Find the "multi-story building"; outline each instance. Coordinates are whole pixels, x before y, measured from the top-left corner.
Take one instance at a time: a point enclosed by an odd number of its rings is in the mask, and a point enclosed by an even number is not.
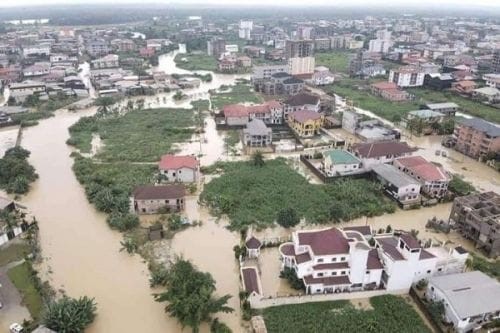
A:
[[[473,194],[466,196],[455,198],[451,211],[449,219],[449,223],[455,225],[457,229],[464,237],[473,241],[477,247],[483,249],[491,258],[500,255],[500,195],[494,192],[485,192],[487,193]]]
[[[109,44],[106,40],[100,39],[95,39],[91,40],[88,40],[85,45],[85,49],[92,57],[101,56],[108,54],[111,50]]]
[[[298,136],[305,138],[313,137],[319,133],[324,121],[324,116],[318,112],[307,110],[303,110],[299,111],[293,112],[288,115],[287,120],[288,125],[293,129]]]
[[[500,74],[495,74],[492,73],[488,74],[484,74],[483,77],[482,77],[485,82],[487,86],[494,88],[500,89]]]
[[[28,57],[28,56],[37,55],[41,55],[46,56],[50,55],[51,44],[47,43],[41,43],[37,45],[27,45],[22,47],[23,51],[23,56]]]
[[[421,189],[423,193],[432,198],[439,198],[445,196],[448,191],[448,185],[451,179],[450,175],[441,167],[429,162],[421,156],[411,156],[399,158],[394,160],[393,165],[400,170],[413,178],[421,184]]]
[[[359,143],[352,146],[351,150],[355,156],[361,159],[363,163],[363,167],[369,170],[374,165],[386,163],[392,163],[397,157],[411,156],[417,149],[409,146],[406,142],[392,141],[380,141],[382,142],[364,143]]]
[[[392,46],[392,42],[389,40],[378,39],[374,39],[369,41],[369,52],[386,53],[388,53],[391,46]]]
[[[492,62],[492,69],[494,73],[500,73],[500,49],[496,49],[493,55]]]
[[[225,39],[221,38],[211,38],[213,39],[207,41],[207,54],[216,58],[219,59],[224,52],[225,54],[226,48],[226,43]]]
[[[114,54],[110,54],[98,59],[92,60],[91,63],[93,69],[97,69],[114,68],[119,67],[119,56]]]
[[[240,39],[250,40],[251,38],[251,34],[253,27],[253,21],[243,20],[241,20],[239,24],[239,29],[238,34]]]
[[[246,146],[251,147],[263,147],[268,146],[272,144],[272,129],[267,127],[265,123],[261,119],[255,118],[248,123],[243,131],[243,142]]]
[[[419,242],[409,234],[386,234],[382,236],[373,236],[372,232],[370,227],[353,227],[344,229],[332,228],[320,230],[297,231],[292,234],[292,242],[282,244],[279,248],[282,265],[282,269],[289,268],[294,270],[298,278],[304,282],[306,293],[311,294],[346,292],[363,290],[384,289],[391,291],[408,291],[412,284],[422,279],[437,275],[459,272],[463,270],[468,254],[455,249],[433,248],[425,249],[421,247]],[[372,237],[375,241],[375,246],[371,247],[368,242]]]
[[[491,154],[498,154],[500,151],[500,126],[486,121],[479,118],[471,118],[462,120],[456,121],[453,135],[456,140],[455,149],[470,157],[477,158]]]
[[[394,69],[390,70],[389,77],[388,81],[396,84],[400,87],[415,87],[422,86],[424,83],[425,73],[421,71],[417,68],[410,66],[405,66],[398,69]]]
[[[246,125],[251,120],[256,119],[260,119],[266,124],[279,124],[283,123],[284,116],[283,115],[283,106],[277,100],[271,100],[259,105],[247,106],[240,104],[227,105],[223,107],[223,113],[225,117],[226,123],[229,126],[241,126]]]
[[[314,41],[310,40],[300,40],[296,41],[290,40],[286,40],[286,47],[285,54],[288,64],[288,72],[292,75],[312,75],[314,71],[315,66],[314,49]]]
[[[323,152],[323,158],[320,169],[328,176],[343,176],[347,175],[356,174],[362,172],[361,167],[361,161],[350,153],[344,150],[338,149],[335,149]]]
[[[306,93],[300,93],[290,97],[283,102],[284,110],[284,114],[285,118],[290,113],[302,110],[307,110],[316,112],[320,112],[320,99],[318,96]]]
[[[184,205],[185,189],[183,184],[170,184],[169,185],[157,186],[140,186],[135,188],[130,198],[130,210],[132,213],[143,214],[150,214],[174,212],[178,212],[184,210]]]
[[[287,73],[288,71],[288,66],[285,64],[281,65],[269,65],[253,66],[252,81],[253,82],[261,80],[269,79],[271,78],[273,74],[280,73]]]
[[[392,165],[388,164],[378,164],[371,167],[376,176],[383,186],[385,192],[392,198],[401,204],[404,208],[416,204],[420,204],[420,192],[421,188],[420,183],[409,176]]]
[[[181,182],[185,183],[192,182],[196,182],[199,177],[199,162],[194,156],[190,156],[163,155],[159,163],[159,168],[160,174],[164,176],[168,182]]]
[[[270,79],[258,80],[254,80],[254,89],[267,95],[293,95],[297,94],[302,91],[304,85],[304,81],[284,72],[277,72],[279,73],[272,74]]]
[[[331,48],[331,39],[329,38],[317,38],[314,40],[315,50],[321,51],[319,50],[330,50]]]

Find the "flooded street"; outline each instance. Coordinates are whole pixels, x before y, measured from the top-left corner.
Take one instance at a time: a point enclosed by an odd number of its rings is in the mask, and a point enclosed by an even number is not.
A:
[[[10,127],[0,128],[0,157],[3,157],[5,153],[8,149],[12,148],[15,146],[18,133],[19,129],[19,126],[12,126]]]

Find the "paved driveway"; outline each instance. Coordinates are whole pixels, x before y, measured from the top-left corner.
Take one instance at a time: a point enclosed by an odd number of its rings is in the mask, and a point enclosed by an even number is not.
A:
[[[22,323],[23,319],[30,319],[30,315],[28,309],[21,305],[21,296],[6,274],[8,269],[19,263],[12,263],[8,265],[0,268],[0,302],[4,305],[0,310],[0,332],[8,332],[8,326],[14,322]]]

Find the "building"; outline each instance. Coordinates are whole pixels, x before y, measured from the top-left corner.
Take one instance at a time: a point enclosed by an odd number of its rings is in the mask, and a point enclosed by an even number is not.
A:
[[[153,186],[140,186],[135,188],[130,198],[130,209],[132,213],[143,214],[150,214],[174,212],[178,212],[183,210],[185,204],[184,200],[185,194],[185,189],[183,185],[179,184],[169,184],[171,185]]]
[[[223,112],[227,126],[245,126],[249,120],[256,119],[260,119],[266,124],[283,124],[283,106],[277,100],[271,100],[262,104],[247,106],[239,104],[225,105],[223,108]]]
[[[421,185],[422,194],[423,193],[432,198],[440,198],[446,195],[448,191],[448,187],[451,177],[443,168],[432,163],[420,156],[410,156],[406,157],[398,158],[393,161],[393,165],[400,170],[418,181]]]
[[[361,114],[351,111],[344,111],[342,117],[342,128],[349,132],[357,136],[366,142],[372,142],[394,140],[399,140],[401,135],[399,131],[389,127],[377,119],[363,120],[365,118]]]
[[[272,129],[268,128],[264,122],[260,119],[256,118],[247,123],[246,127],[243,131],[243,142],[246,146],[251,147],[264,147],[268,146],[272,144]]]
[[[109,45],[108,42],[102,39],[91,39],[93,40],[88,40],[85,45],[85,49],[89,55],[94,56],[92,57],[102,56],[108,54],[111,50]]]
[[[262,244],[258,239],[253,236],[252,236],[245,242],[246,254],[248,258],[258,258],[260,255],[260,250],[262,246]]]
[[[288,125],[292,128],[297,135],[304,138],[313,137],[319,133],[324,121],[324,116],[320,113],[308,110],[301,110],[289,114],[287,120]]]
[[[312,78],[312,83],[317,86],[319,86],[328,85],[333,83],[335,79],[334,76],[327,67],[323,66],[319,66],[314,69],[314,72]]]
[[[441,276],[436,276],[429,279],[426,292],[427,299],[436,302],[443,302],[445,311],[444,316],[445,321],[453,324],[455,331],[459,333],[472,332],[484,325],[500,318],[500,283],[496,280],[479,271],[461,273]]]
[[[464,119],[456,122],[453,136],[456,140],[455,149],[466,155],[474,158],[478,158],[482,156],[487,156],[491,154],[498,154],[500,151],[500,126],[486,121],[479,118],[472,118],[470,119]]]
[[[335,149],[323,152],[323,160],[320,168],[326,175],[330,177],[339,176],[344,176],[352,174],[357,174],[363,172],[361,169],[361,161],[349,152],[339,149]]]
[[[262,80],[271,79],[272,75],[278,73],[287,73],[288,71],[288,66],[285,64],[281,65],[267,65],[253,66],[252,81],[253,82],[260,80]]]
[[[315,50],[321,51],[330,50],[331,48],[331,39],[329,38],[315,38],[314,42],[314,46]]]
[[[33,64],[33,65],[25,67],[22,71],[23,75],[25,78],[30,77],[47,75],[51,73],[51,66],[50,62],[37,62]]]
[[[298,278],[303,280],[307,294],[317,294],[347,292],[364,290],[385,289],[389,291],[407,292],[412,284],[423,278],[427,278],[436,275],[462,272],[468,253],[460,253],[456,249],[446,250],[442,248],[435,248],[423,249],[417,240],[407,233],[372,236],[371,231],[364,233],[361,228],[347,228],[343,230],[336,228],[328,228],[319,230],[295,231],[292,235],[292,241],[280,245],[279,249],[282,266],[282,271],[286,268],[294,270]],[[375,247],[371,247],[368,241],[372,237],[375,241]]]
[[[389,81],[394,83],[400,87],[415,87],[422,86],[424,83],[425,73],[421,71],[417,68],[409,66],[405,66],[398,69],[391,69],[389,75]]]
[[[435,125],[442,123],[446,117],[442,113],[430,110],[422,110],[417,110],[408,112],[405,120],[406,124],[406,128],[411,130],[413,132],[417,132],[417,134],[431,134],[437,131],[438,129]]]
[[[304,81],[300,79],[296,78],[285,72],[278,72],[271,75],[270,79],[256,80],[253,81],[255,91],[263,93],[267,95],[287,95],[289,96],[297,94],[303,90],[304,86]]]
[[[494,192],[485,192],[487,193],[473,194],[466,196],[455,198],[453,204],[450,214],[449,223],[455,226],[458,232],[464,237],[473,241],[477,248],[483,249],[488,256],[493,257],[500,255],[500,195]]]
[[[478,88],[473,90],[473,96],[479,99],[486,101],[490,103],[495,103],[499,101],[500,101],[500,91],[499,89],[487,86],[487,87]]]
[[[452,83],[452,89],[459,93],[464,94],[472,94],[473,92],[477,87],[477,86],[476,82],[468,80],[462,80],[464,81],[459,81]]]
[[[31,95],[38,94],[44,94],[46,91],[46,84],[41,82],[33,81],[25,81],[20,83],[11,83],[9,86],[9,96],[13,98],[17,102],[23,102],[26,97]]]
[[[199,162],[194,156],[190,156],[163,155],[159,163],[159,168],[160,174],[164,176],[168,182],[180,182],[184,183],[191,182],[196,182],[199,178]]]
[[[460,107],[455,103],[449,102],[445,102],[443,103],[434,103],[426,104],[427,109],[440,113],[447,117],[451,117],[455,116],[456,112],[460,112]]]
[[[115,68],[119,67],[119,55],[109,54],[101,58],[97,59],[91,61],[92,68],[95,69]]]
[[[314,41],[310,40],[301,40],[295,41],[291,40],[287,40],[286,43],[285,54],[288,64],[288,72],[292,75],[307,75],[311,76],[314,72],[315,65],[314,50]]]
[[[384,53],[388,53],[391,46],[392,46],[392,42],[389,40],[378,39],[374,39],[369,41],[369,52]]]
[[[482,77],[485,82],[487,86],[494,88],[500,89],[500,74],[484,74],[483,77]]]
[[[213,38],[207,41],[207,54],[214,57],[218,60],[221,56],[221,55],[225,53],[226,49],[226,43],[225,39],[221,38]]]
[[[492,69],[494,73],[500,73],[500,49],[498,49],[493,53],[492,64]]]
[[[409,207],[416,204],[419,205],[421,200],[420,193],[421,188],[420,183],[409,176],[392,165],[388,164],[377,164],[372,167],[372,169],[383,186],[386,193],[392,198],[398,202],[404,207]]]
[[[41,44],[33,45],[27,45],[22,47],[23,55],[24,57],[35,56],[49,56],[51,51],[50,52],[51,47],[50,43],[39,43]]]
[[[354,155],[362,160],[363,167],[370,171],[373,165],[388,163],[392,163],[395,159],[400,157],[411,156],[417,149],[409,146],[406,142],[390,141],[380,141],[382,142],[362,143],[355,144],[351,147],[351,151]]]
[[[253,27],[253,21],[247,20],[240,20],[238,34],[238,36],[240,39],[251,40],[251,34]]]
[[[318,96],[307,93],[299,93],[288,98],[283,102],[284,112],[285,118],[290,113],[303,110],[307,110],[316,112],[320,112],[320,99]]]
[[[405,101],[410,99],[411,95],[405,91],[399,88],[396,83],[392,82],[388,82],[382,81],[383,82],[378,82],[371,84],[371,91],[373,95],[379,96],[390,101]]]
[[[243,289],[248,293],[249,298],[262,296],[263,295],[261,283],[259,276],[257,267],[250,266],[246,266],[241,268],[240,274],[242,278]]]

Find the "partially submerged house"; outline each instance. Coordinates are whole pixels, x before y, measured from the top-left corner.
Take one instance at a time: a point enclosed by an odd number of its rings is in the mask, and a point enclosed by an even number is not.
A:
[[[181,182],[185,183],[192,182],[196,182],[199,177],[199,161],[193,156],[183,156],[167,154],[169,155],[163,155],[159,163],[159,168],[160,174],[164,176],[168,182]]]
[[[264,147],[268,146],[272,144],[272,129],[267,127],[265,123],[260,119],[253,119],[248,123],[243,131],[243,142],[246,146],[251,147]]]
[[[149,185],[143,186],[139,186],[134,189],[130,198],[130,210],[132,213],[143,214],[150,214],[174,212],[178,212],[184,210],[185,200],[185,187],[181,184],[168,184],[170,185],[155,186]]]
[[[388,164],[377,164],[372,167],[372,169],[383,186],[386,193],[404,207],[410,207],[411,205],[420,204],[421,199],[420,194],[421,187],[419,183],[411,177],[409,176],[392,165]]]
[[[330,177],[339,175],[342,176],[353,174],[357,174],[363,172],[361,166],[361,161],[350,153],[344,150],[336,149],[323,152],[322,168],[325,174]]]

